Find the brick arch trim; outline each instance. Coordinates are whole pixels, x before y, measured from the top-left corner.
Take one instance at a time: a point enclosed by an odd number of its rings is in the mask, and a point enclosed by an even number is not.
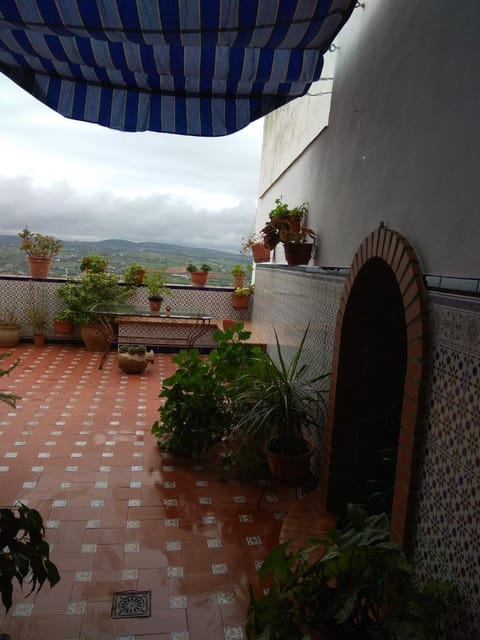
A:
[[[381,226],[365,239],[355,254],[344,287],[338,311],[335,332],[327,427],[323,453],[322,476],[323,498],[325,507],[327,502],[329,469],[335,413],[336,391],[343,323],[350,293],[360,271],[370,259],[381,259],[391,268],[397,282],[404,307],[407,342],[407,354],[406,371],[401,412],[401,419],[392,511],[391,528],[391,540],[403,544],[409,536],[413,507],[413,481],[415,452],[417,447],[422,406],[421,397],[427,334],[426,307],[423,281],[419,261],[413,248],[407,240],[397,232]]]

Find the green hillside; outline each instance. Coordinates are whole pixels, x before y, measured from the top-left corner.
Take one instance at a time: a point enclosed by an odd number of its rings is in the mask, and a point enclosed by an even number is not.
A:
[[[185,265],[190,261],[198,265],[207,262],[213,268],[209,278],[209,284],[219,286],[231,284],[232,280],[230,273],[232,266],[237,263],[251,264],[251,257],[203,248],[196,248],[152,242],[132,242],[114,239],[95,242],[64,241],[64,246],[53,262],[50,272],[50,277],[59,277],[74,276],[80,273],[79,265],[83,256],[88,255],[108,256],[110,260],[109,271],[123,276],[125,269],[133,262],[143,264],[147,270],[166,266],[169,274],[168,279],[170,283],[187,284],[191,281],[185,271]],[[20,239],[15,236],[0,236],[0,274],[29,275],[26,255],[19,249]]]

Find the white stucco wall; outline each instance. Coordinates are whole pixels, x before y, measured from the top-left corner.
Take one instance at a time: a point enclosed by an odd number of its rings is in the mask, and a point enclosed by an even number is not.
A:
[[[297,144],[289,144],[290,140],[304,140],[297,129],[303,125],[310,130],[300,99],[289,105],[286,121],[274,113],[267,118],[264,131],[265,139],[257,227],[265,220],[275,198],[281,195],[292,206],[307,201],[311,204],[308,225],[319,233],[320,252],[315,262],[322,265],[349,265],[353,255],[365,236],[382,222],[406,236],[417,250],[424,273],[478,277],[480,270],[480,72],[480,3],[476,0],[465,0],[458,7],[444,0],[365,0],[365,9],[357,8],[337,40],[336,64],[329,124],[298,156]],[[290,148],[292,165],[279,176],[279,171]],[[280,138],[274,146],[268,142],[271,136]]]

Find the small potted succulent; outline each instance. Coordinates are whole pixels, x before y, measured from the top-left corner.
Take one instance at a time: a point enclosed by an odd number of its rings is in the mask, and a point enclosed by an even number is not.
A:
[[[53,257],[57,255],[63,246],[63,242],[50,235],[45,235],[31,232],[29,228],[25,227],[18,235],[22,241],[19,249],[26,252],[28,258],[31,276],[34,278],[46,279],[48,275]]]
[[[237,287],[233,292],[231,297],[232,303],[234,309],[247,309],[249,303],[250,297],[253,293],[253,285],[248,287]]]
[[[0,308],[0,347],[6,347],[8,348],[17,346],[20,340],[21,326],[15,313],[12,309],[4,309]]]
[[[145,345],[129,344],[123,344],[118,346],[118,365],[125,373],[134,374],[139,374],[144,371],[148,363],[153,364],[154,362],[154,351],[148,351]]]
[[[142,285],[143,280],[146,270],[144,266],[138,263],[132,263],[125,271],[124,275],[124,279],[127,284],[132,285]]]
[[[189,262],[186,267],[186,271],[190,274],[192,285],[201,287],[205,286],[208,278],[208,274],[212,269],[210,265],[206,263],[201,264],[200,269],[193,263]]]
[[[144,276],[144,282],[146,285],[148,293],[148,299],[150,306],[150,310],[155,313],[160,312],[161,304],[165,296],[171,294],[171,290],[166,285],[165,268],[149,271],[147,271]]]
[[[106,271],[109,264],[109,257],[104,257],[97,255],[87,255],[82,258],[80,265],[80,270],[96,274],[103,273]]]

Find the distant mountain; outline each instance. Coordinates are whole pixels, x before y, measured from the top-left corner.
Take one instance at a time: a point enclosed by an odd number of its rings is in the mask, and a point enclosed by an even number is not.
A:
[[[117,251],[146,251],[159,252],[171,255],[213,258],[219,259],[224,258],[231,258],[236,255],[235,253],[216,250],[205,248],[192,247],[154,242],[134,242],[126,240],[116,239],[107,239],[99,241],[87,241],[63,240],[64,248],[87,254],[91,253],[100,254],[105,253],[105,249],[111,249]],[[12,247],[19,246],[21,240],[16,236],[4,235],[0,235],[0,247]]]

